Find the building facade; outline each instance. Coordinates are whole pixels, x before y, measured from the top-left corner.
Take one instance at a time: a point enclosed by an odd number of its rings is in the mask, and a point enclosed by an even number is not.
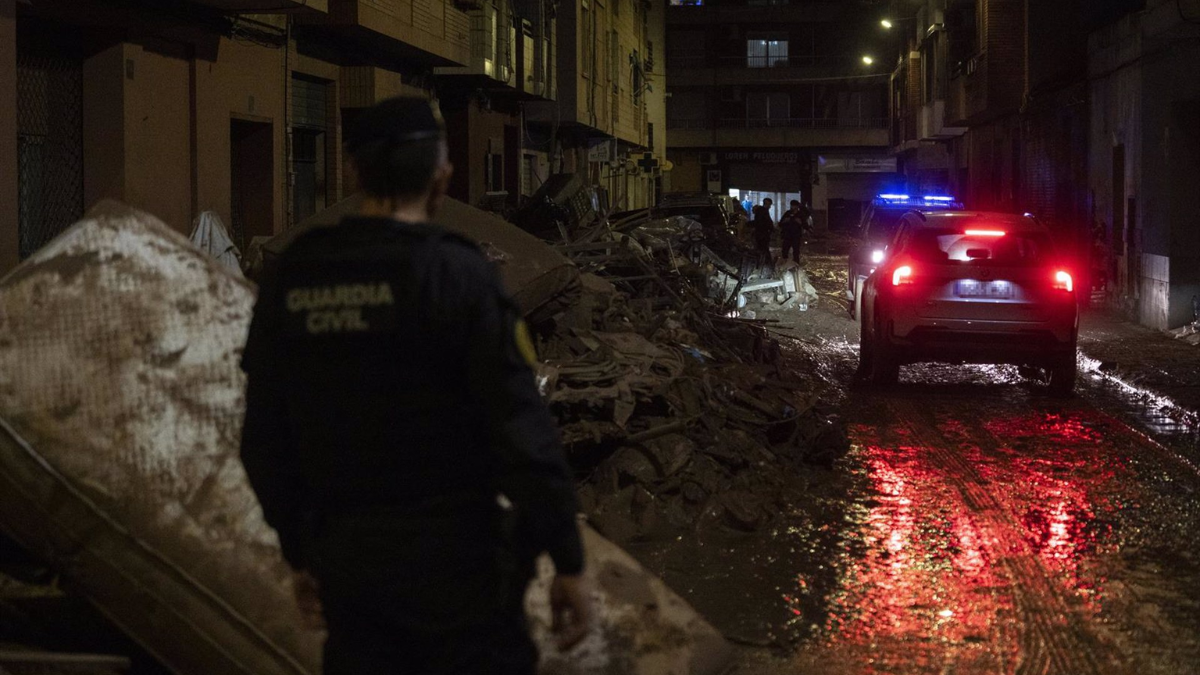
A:
[[[1061,245],[1082,260],[1088,256],[1089,197],[1086,185],[1088,111],[1086,104],[1087,3],[1082,0],[1042,3],[1031,0],[925,0],[909,15],[895,20],[903,24],[904,44],[891,79],[893,146],[909,190],[949,192],[974,209],[1035,214],[1057,232]]]
[[[499,210],[515,206],[549,170],[548,151],[533,147],[525,105],[554,100],[559,76],[555,6],[547,0],[140,0],[34,3],[0,0],[0,106],[17,114],[0,118],[0,270],[8,269],[55,236],[101,199],[117,199],[155,215],[186,234],[201,211],[217,212],[244,253],[257,238],[271,237],[352,193],[357,188],[341,149],[342,130],[364,109],[385,98],[401,94],[436,98],[449,124],[452,161],[456,166],[452,197]]]
[[[655,205],[665,167],[665,82],[661,55],[664,41],[665,7],[657,0],[579,0],[557,4],[557,43],[555,53],[559,78],[554,102],[526,104],[525,118],[530,144],[542,169],[549,173],[573,173],[582,176],[585,184],[602,186],[607,192],[610,210],[619,211]],[[537,184],[549,176],[537,171]]]
[[[846,225],[857,222],[860,207],[895,180],[895,163],[888,154],[886,56],[878,51],[887,39],[879,25],[887,4],[811,1],[757,2],[753,0],[672,1],[667,16],[668,111],[668,155],[673,165],[669,184],[672,191],[726,193],[756,201],[767,195],[785,210],[787,200],[797,198],[812,204],[818,224]]]
[[[1090,110],[1088,184],[1092,193],[1095,222],[1108,257],[1106,262],[1111,278],[1108,288],[1110,302],[1148,326],[1161,329],[1175,328],[1193,322],[1200,291],[1200,192],[1194,184],[1200,173],[1200,70],[1200,2],[1194,0],[1147,0],[1142,7],[1091,34],[1088,59]]]
[[[1110,306],[1150,327],[1169,329],[1193,321],[1200,292],[1200,226],[1196,218],[1198,193],[1187,184],[1199,171],[1200,83],[1193,74],[1200,71],[1200,0],[1135,0],[1098,3],[1069,0],[1047,4],[1030,0],[928,0],[906,21],[912,22],[891,83],[893,147],[910,190],[948,189],[973,208],[1033,213],[1051,225],[1092,288]]]

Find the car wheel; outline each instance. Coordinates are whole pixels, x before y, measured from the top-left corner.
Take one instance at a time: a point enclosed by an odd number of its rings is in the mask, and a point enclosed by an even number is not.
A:
[[[1074,391],[1077,375],[1077,361],[1073,353],[1068,357],[1062,358],[1059,363],[1049,368],[1049,388],[1051,395],[1058,397],[1070,397]]]
[[[860,353],[858,367],[856,374],[856,379],[865,381],[870,379],[872,375],[873,349],[874,340],[867,330],[866,323],[860,319]]]
[[[862,295],[864,283],[864,280],[855,278],[854,282],[853,301],[851,308],[852,318],[857,319],[861,316],[862,302]]]
[[[877,330],[873,332],[871,363],[871,380],[873,384],[881,386],[894,385],[898,380],[899,366],[894,349],[883,334],[878,331],[881,322],[877,316],[875,324]]]

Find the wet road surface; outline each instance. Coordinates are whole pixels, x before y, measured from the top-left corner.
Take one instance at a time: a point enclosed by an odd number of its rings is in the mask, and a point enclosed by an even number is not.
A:
[[[820,500],[823,506],[775,533],[789,547],[747,551],[762,567],[742,588],[750,594],[774,581],[777,595],[763,613],[771,618],[767,641],[776,650],[749,650],[739,673],[1167,674],[1200,672],[1200,483],[1196,427],[1169,406],[1093,371],[1081,374],[1080,395],[1066,402],[1047,397],[1040,385],[1024,381],[1014,368],[920,365],[905,367],[898,387],[849,391],[844,409],[854,450],[838,469],[851,477]],[[824,350],[830,371],[846,379],[858,355],[851,322],[837,323],[836,309],[828,305],[825,318],[808,317],[808,342]]]

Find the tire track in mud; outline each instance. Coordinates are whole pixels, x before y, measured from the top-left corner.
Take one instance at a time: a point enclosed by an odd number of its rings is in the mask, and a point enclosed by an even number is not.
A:
[[[1066,595],[1029,546],[1015,512],[1019,505],[1006,503],[963,455],[963,451],[982,451],[985,444],[994,447],[999,439],[990,433],[982,439],[964,435],[956,444],[939,429],[936,409],[927,405],[920,406],[913,400],[889,398],[886,403],[889,417],[908,432],[913,444],[927,452],[929,460],[944,471],[944,477],[959,493],[992,542],[990,553],[1012,583],[1009,589],[1021,620],[1017,675],[1047,675],[1054,672],[1069,675],[1103,675],[1113,671],[1106,665],[1113,662],[1100,642],[1087,628],[1087,624],[1068,603]]]

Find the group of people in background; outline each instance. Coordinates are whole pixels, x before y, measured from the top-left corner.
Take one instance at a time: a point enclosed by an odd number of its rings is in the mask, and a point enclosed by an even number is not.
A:
[[[790,256],[794,262],[799,263],[799,253],[805,234],[811,230],[813,222],[811,208],[797,200],[791,200],[789,209],[780,217],[778,227],[782,248],[781,256],[786,260]],[[774,260],[771,250],[771,245],[777,228],[771,214],[773,199],[765,198],[760,205],[753,207],[750,224],[756,247],[761,257],[770,262]]]

